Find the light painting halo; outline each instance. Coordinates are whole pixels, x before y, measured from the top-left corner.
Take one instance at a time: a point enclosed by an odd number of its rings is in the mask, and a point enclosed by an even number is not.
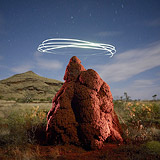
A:
[[[104,55],[109,55],[111,58],[116,52],[116,50],[114,46],[109,44],[99,43],[95,43],[87,41],[76,39],[59,38],[51,38],[53,39],[48,39],[43,41],[38,47],[37,50],[40,52],[42,52],[56,54],[55,50],[56,50],[64,48],[77,48],[90,49],[104,51]],[[101,55],[97,53],[98,54],[90,54],[93,55]],[[67,51],[65,54],[67,55]],[[60,54],[59,52],[58,54]]]

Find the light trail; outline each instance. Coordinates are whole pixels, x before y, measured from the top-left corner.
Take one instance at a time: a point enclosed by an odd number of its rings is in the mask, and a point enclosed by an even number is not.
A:
[[[111,58],[116,52],[116,50],[114,46],[109,44],[99,43],[95,43],[87,41],[80,40],[76,39],[72,39],[58,38],[52,38],[54,39],[49,39],[45,40],[39,45],[37,50],[41,52],[52,53],[52,54],[56,54],[55,51],[56,49],[69,48],[80,48],[89,49],[105,51],[104,55],[109,55]],[[98,55],[98,53],[96,54],[91,54],[94,55]]]

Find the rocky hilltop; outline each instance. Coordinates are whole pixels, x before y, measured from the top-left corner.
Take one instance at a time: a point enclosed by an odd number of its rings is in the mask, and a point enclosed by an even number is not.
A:
[[[96,71],[90,69],[86,70],[83,66],[78,58],[74,56],[71,58],[66,70],[64,77],[65,82],[54,98],[52,108],[48,114],[48,122],[46,130],[47,132],[47,142],[53,144],[62,144],[66,143],[70,144],[81,145],[88,149],[99,149],[103,147],[103,143],[109,139],[119,143],[121,143],[123,140],[121,136],[122,132],[116,113],[114,112],[113,99],[108,84],[103,81]]]
[[[21,74],[17,74],[11,77],[0,81],[0,97],[1,99],[12,100],[18,100],[26,102],[32,100],[52,100],[53,97],[57,92],[60,88],[62,86],[63,82],[57,80],[45,78],[38,75],[31,71],[29,71]]]

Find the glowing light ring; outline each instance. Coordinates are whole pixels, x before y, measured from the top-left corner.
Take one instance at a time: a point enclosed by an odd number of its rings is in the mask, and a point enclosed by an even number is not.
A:
[[[49,53],[56,54],[54,51],[54,50],[62,48],[84,48],[88,49],[101,50],[106,51],[105,55],[109,55],[111,58],[116,52],[116,50],[114,46],[109,44],[97,43],[90,42],[76,39],[72,39],[58,38],[52,38],[54,39],[49,39],[45,40],[39,45],[37,50],[41,52],[45,52]]]

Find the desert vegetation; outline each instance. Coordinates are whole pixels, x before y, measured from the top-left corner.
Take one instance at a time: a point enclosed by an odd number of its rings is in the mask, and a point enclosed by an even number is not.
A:
[[[31,71],[28,71],[28,72],[17,74],[13,76],[3,80],[0,80],[0,91],[1,89],[0,95],[0,99],[7,100],[12,100],[23,103],[28,103],[38,101],[36,100],[43,102],[52,101],[52,98],[61,87],[63,83],[63,82],[54,79],[50,79],[42,77],[38,75]]]
[[[87,152],[82,148],[70,145],[46,146],[45,139],[46,116],[51,107],[52,103],[43,103],[39,102],[35,103],[19,103],[15,101],[10,101],[0,100],[0,159],[66,159],[71,159],[77,157],[77,159],[83,159],[87,157],[101,159],[114,159],[117,155],[121,154],[122,158],[131,159],[146,159],[146,157],[149,159],[160,159],[160,117],[159,119],[160,111],[160,101],[132,101],[128,102],[120,100],[114,101],[114,107],[117,114],[122,127],[124,133],[123,137],[125,141],[123,145],[117,146],[117,144],[106,143],[107,148],[105,148],[98,152],[94,151]],[[110,152],[114,152],[113,153],[111,158]]]

